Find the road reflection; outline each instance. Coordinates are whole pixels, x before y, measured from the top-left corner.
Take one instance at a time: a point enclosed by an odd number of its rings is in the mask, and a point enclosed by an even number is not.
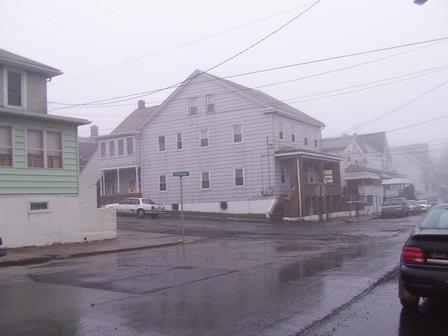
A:
[[[421,335],[430,336],[446,336],[448,328],[448,302],[446,301],[425,299],[420,305],[418,311],[413,312],[402,309],[400,316],[399,332],[398,336],[423,336]]]

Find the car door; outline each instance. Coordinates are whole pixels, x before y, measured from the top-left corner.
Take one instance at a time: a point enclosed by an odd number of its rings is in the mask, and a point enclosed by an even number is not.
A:
[[[131,199],[130,202],[129,209],[129,213],[134,214],[136,213],[138,208],[139,208],[139,199]]]
[[[129,213],[129,205],[130,201],[129,199],[125,199],[118,203],[117,208],[117,212],[120,213]]]

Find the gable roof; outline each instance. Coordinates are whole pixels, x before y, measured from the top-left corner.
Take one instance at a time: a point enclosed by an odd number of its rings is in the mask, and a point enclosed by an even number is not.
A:
[[[247,96],[258,103],[267,107],[273,108],[278,111],[288,113],[286,114],[291,114],[302,122],[321,128],[325,127],[325,124],[318,120],[285,103],[261,91],[241,85],[226,79],[218,77],[209,73],[205,73],[197,69],[194,73],[205,74],[213,78],[217,81],[220,81],[235,89],[237,93],[241,93]]]
[[[355,138],[356,140],[366,153],[370,147],[381,153],[385,153],[387,146],[387,140],[385,132],[378,132],[376,133],[358,134],[348,135],[344,135],[340,137],[326,138],[321,139],[321,147],[323,151],[342,150],[346,149]]]
[[[52,77],[57,76],[63,73],[57,69],[44,64],[24,57],[13,53],[8,51],[4,49],[0,49],[0,63],[3,64],[15,67],[31,70],[44,74],[49,78]]]
[[[111,135],[115,135],[123,133],[127,133],[136,131],[141,128],[144,124],[152,118],[159,109],[160,105],[146,107],[135,110],[122,121],[111,133]]]

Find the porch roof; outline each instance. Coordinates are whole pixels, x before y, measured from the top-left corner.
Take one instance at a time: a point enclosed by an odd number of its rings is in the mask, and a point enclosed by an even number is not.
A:
[[[329,161],[334,162],[339,162],[344,160],[343,158],[338,156],[321,152],[299,149],[295,149],[293,150],[283,150],[275,152],[275,157],[280,158],[300,158],[298,157],[317,160]]]

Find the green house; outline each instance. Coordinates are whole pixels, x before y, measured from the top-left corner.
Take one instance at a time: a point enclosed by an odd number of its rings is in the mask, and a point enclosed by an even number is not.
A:
[[[88,124],[87,120],[47,114],[47,83],[52,77],[61,75],[62,71],[4,50],[0,49],[0,214],[0,235],[9,246],[39,245],[60,242],[78,241],[81,239],[79,225],[80,184],[77,133],[77,126]]]

